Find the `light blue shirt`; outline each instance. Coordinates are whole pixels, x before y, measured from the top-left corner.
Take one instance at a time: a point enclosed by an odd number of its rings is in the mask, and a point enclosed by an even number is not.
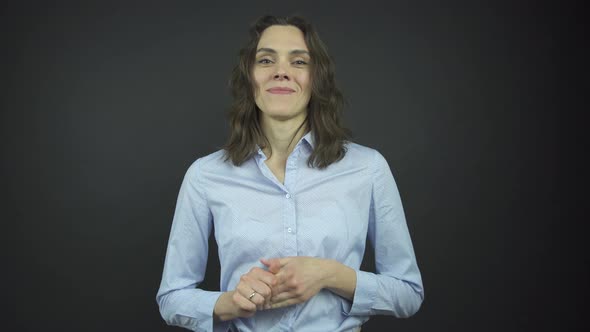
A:
[[[260,148],[257,155],[238,167],[224,160],[223,149],[198,159],[189,167],[181,185],[170,233],[161,283],[156,298],[162,316],[168,325],[176,325],[195,331],[226,331],[230,328],[241,331],[350,331],[361,326],[372,315],[412,316],[418,310],[424,298],[424,291],[399,193],[387,162],[377,150],[347,142],[347,153],[343,159],[322,170],[308,167],[307,162],[314,145],[312,133],[308,133],[300,140],[287,160],[284,184],[278,181],[265,163],[266,157]],[[252,318],[239,318],[225,322],[213,322],[213,310],[218,297],[225,291],[234,290],[241,276],[255,266],[265,268],[258,259],[289,256],[310,256],[334,259],[356,270],[357,281],[353,301],[347,300],[325,289],[306,302],[284,308],[259,311]],[[204,279],[208,255],[208,238],[213,227],[220,261],[220,292],[202,290],[197,287]],[[376,273],[359,270],[364,254],[367,235],[374,249]]]

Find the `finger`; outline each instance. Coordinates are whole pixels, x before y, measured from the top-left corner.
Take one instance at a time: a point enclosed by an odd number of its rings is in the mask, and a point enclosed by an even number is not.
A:
[[[272,303],[268,308],[269,309],[275,309],[290,306],[298,303],[300,302],[293,298],[279,302]]]
[[[239,283],[236,288],[240,293],[244,297],[256,305],[258,309],[262,309],[270,300],[272,293],[271,288],[265,283],[257,279],[251,273],[242,276]]]
[[[262,309],[265,305],[270,303],[270,300],[272,296],[272,291],[270,287],[264,283],[257,280],[257,284],[252,288],[258,293],[256,293],[257,295],[252,298],[253,302]]]
[[[276,286],[272,288],[272,295],[273,297],[279,294],[293,290],[294,288],[283,282],[284,283],[280,283]]]
[[[247,300],[253,291],[253,290],[248,284],[244,282],[240,282],[236,287],[236,293],[237,293],[242,297]]]
[[[297,295],[294,293],[290,292],[286,291],[288,292],[282,292],[273,296],[270,301],[271,305],[274,304],[297,298]]]
[[[252,314],[256,312],[256,305],[244,297],[241,293],[237,291],[233,293],[232,299],[240,311],[240,315],[245,314],[245,315],[250,313]]]
[[[255,304],[257,310],[263,309],[265,300],[262,298],[260,294],[259,294],[255,291],[254,291],[248,296],[248,300],[254,304]]]
[[[263,299],[270,299],[272,296],[272,290],[269,286],[262,282],[258,281],[257,280],[253,286],[253,290],[257,292]]]
[[[263,258],[259,260],[267,267],[270,272],[275,273],[279,272],[279,271],[283,264],[281,264],[281,259],[277,258],[274,258],[268,259]]]
[[[276,285],[277,281],[277,280],[276,276],[272,273],[258,267],[253,267],[246,275],[254,278],[260,280],[270,287]]]
[[[264,308],[265,304],[269,303],[270,301],[271,295],[271,291],[269,287],[263,283],[259,282],[260,286],[255,286],[252,288],[252,292],[248,295],[248,299],[256,305],[258,309],[260,309]],[[259,290],[259,289],[264,289],[260,291]]]
[[[268,298],[263,298],[259,293],[255,292],[254,292],[250,300],[250,301],[256,305],[256,309],[259,310],[269,309],[271,304],[271,299],[270,295]]]
[[[257,292],[253,290],[249,291],[248,295],[245,295],[245,291],[243,289],[248,288],[243,286],[239,292],[239,300],[235,301],[241,305],[239,306],[245,310],[253,310],[255,311],[264,309],[268,301]],[[250,304],[246,304],[247,301]]]
[[[256,278],[256,276],[251,276],[247,275],[243,277],[243,279],[245,284],[258,293],[264,298],[270,297],[271,295],[271,285],[268,285],[266,281]],[[272,279],[271,283],[274,283],[274,279]]]
[[[271,296],[271,289],[276,283],[276,278],[273,274],[263,270],[259,268],[255,268],[245,275],[241,276],[241,283],[243,283],[250,287],[253,290],[259,293],[263,298],[267,298]]]

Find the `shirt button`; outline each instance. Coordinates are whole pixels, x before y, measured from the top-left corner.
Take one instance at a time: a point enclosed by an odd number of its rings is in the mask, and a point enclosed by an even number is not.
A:
[[[291,195],[290,194],[286,194],[285,196],[287,199],[291,198]]]
[[[287,230],[289,233],[292,233],[292,228],[289,227]]]

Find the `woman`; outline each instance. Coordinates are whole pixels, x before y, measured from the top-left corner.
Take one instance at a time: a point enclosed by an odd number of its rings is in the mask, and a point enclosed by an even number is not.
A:
[[[230,117],[231,135],[225,148],[195,161],[189,168],[181,185],[167,250],[163,275],[157,297],[161,315],[167,323],[198,331],[358,331],[370,315],[382,314],[408,318],[418,310],[424,298],[422,282],[396,184],[385,158],[378,151],[348,141],[349,134],[341,125],[342,96],[335,85],[333,65],[324,45],[311,25],[300,17],[282,18],[263,16],[251,27],[251,41],[240,51],[240,61],[234,70],[231,81],[233,101]],[[221,268],[220,292],[196,288],[204,278],[208,254],[208,238],[214,226]],[[376,261],[376,273],[360,271],[367,236],[371,241]]]

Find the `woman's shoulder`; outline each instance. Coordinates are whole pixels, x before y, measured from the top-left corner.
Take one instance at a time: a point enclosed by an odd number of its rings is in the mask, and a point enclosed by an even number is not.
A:
[[[385,167],[389,167],[386,159],[382,153],[376,148],[350,141],[345,145],[347,151],[345,157],[346,158],[353,161],[357,163],[362,163],[374,170],[380,168]]]
[[[220,167],[227,167],[228,162],[225,159],[225,150],[217,150],[217,151],[210,153],[206,155],[198,156],[191,164],[188,169],[187,173],[194,174],[201,174],[206,173],[220,169]]]
[[[372,147],[358,143],[349,141],[345,144],[346,152],[346,156],[358,160],[366,160],[371,161],[375,159],[376,155],[380,154],[378,150]]]

